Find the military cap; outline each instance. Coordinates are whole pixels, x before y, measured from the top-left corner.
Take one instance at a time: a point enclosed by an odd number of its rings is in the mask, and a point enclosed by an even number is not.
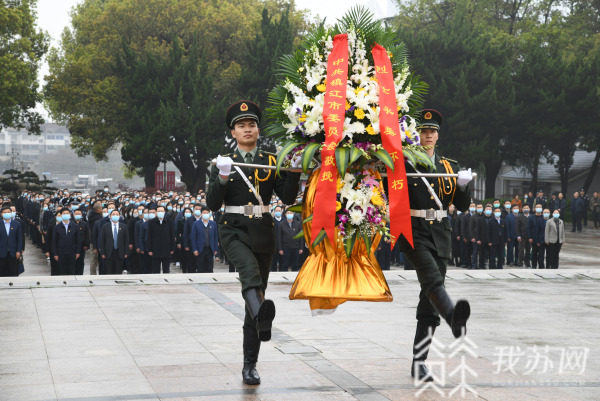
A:
[[[252,119],[259,123],[261,119],[261,111],[258,105],[250,101],[242,100],[231,105],[227,112],[226,117],[226,124],[232,129],[237,121],[244,119]]]
[[[441,114],[437,111],[432,109],[425,109],[420,112],[419,121],[417,125],[417,129],[428,128],[435,129],[439,130],[442,123],[443,118]]]

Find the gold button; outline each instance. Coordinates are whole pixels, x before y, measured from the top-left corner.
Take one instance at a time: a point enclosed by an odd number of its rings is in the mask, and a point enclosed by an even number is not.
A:
[[[417,183],[414,183],[414,186],[417,186]]]
[[[237,156],[237,154],[233,155],[234,158],[238,157]]]
[[[430,224],[433,224],[433,221],[430,221]]]
[[[430,184],[432,188],[434,185],[433,183]]]
[[[233,181],[233,179],[230,179],[230,181]]]
[[[429,198],[434,199],[434,197],[432,196]]]
[[[251,188],[250,190],[249,188],[249,192],[252,192]]]
[[[227,224],[227,221],[225,221],[224,224]]]

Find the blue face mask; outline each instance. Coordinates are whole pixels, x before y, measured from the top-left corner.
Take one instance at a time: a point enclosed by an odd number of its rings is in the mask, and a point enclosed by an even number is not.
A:
[[[221,207],[220,211],[223,212],[224,212],[225,208],[223,207]]]
[[[12,218],[16,218],[16,212],[11,212],[11,216]]]
[[[558,213],[554,213],[553,216],[554,218],[558,219],[560,216],[560,214]]]
[[[11,213],[3,213],[3,217],[6,221],[7,220],[11,219],[12,215]]]
[[[519,208],[514,208],[513,211],[514,214],[518,214],[519,212]]]
[[[496,218],[499,218],[501,216],[501,212],[495,212],[494,214]]]
[[[147,213],[144,213],[143,216],[143,218],[147,220],[149,216]]]
[[[62,221],[62,216],[56,216],[57,223],[58,222],[62,222],[63,220]]]
[[[282,213],[281,211],[277,211],[273,214],[277,217],[280,218],[282,214]]]
[[[206,221],[210,219],[210,213],[206,213],[202,214],[202,219]]]
[[[108,217],[109,214],[107,212],[103,212],[102,214],[103,218]]]
[[[167,205],[167,210],[172,211],[173,207],[169,205],[168,207]]]
[[[64,222],[68,222],[70,220],[71,216],[68,214],[63,214],[62,217],[62,221]]]
[[[119,215],[112,215],[111,218],[112,221],[116,223],[117,222],[119,221],[120,217]]]
[[[156,216],[156,214],[154,213],[149,213],[148,216],[149,219],[154,219]]]
[[[486,216],[491,216],[492,212],[491,210],[486,210],[485,213]]]
[[[194,215],[199,217],[202,213],[201,210],[197,209],[198,210],[194,210]]]
[[[157,212],[157,216],[159,219],[163,219],[165,215],[165,212]]]
[[[294,215],[292,214],[286,214],[287,221],[288,220],[290,221],[293,220]]]
[[[469,210],[471,212],[475,212],[476,210],[476,208],[474,207],[470,207]]]
[[[547,219],[548,217],[549,219],[549,213],[543,213],[543,217]]]
[[[192,214],[193,213],[187,212],[184,214],[185,218],[191,218]]]
[[[82,215],[74,215],[74,219],[77,221],[80,221],[82,219]]]
[[[48,209],[47,205],[46,207],[45,205],[43,208],[43,211],[47,211]]]
[[[477,212],[480,213],[484,212],[483,211],[483,209],[481,208],[477,208]]]

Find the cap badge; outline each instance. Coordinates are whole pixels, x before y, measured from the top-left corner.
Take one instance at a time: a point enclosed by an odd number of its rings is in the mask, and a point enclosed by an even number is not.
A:
[[[242,103],[240,107],[240,110],[243,111],[247,111],[248,109],[248,105],[246,103]]]
[[[427,112],[424,116],[424,119],[428,120],[432,119],[432,115],[431,112]]]

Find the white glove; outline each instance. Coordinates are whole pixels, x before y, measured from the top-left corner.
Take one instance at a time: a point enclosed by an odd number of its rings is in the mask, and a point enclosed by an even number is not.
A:
[[[469,170],[460,170],[458,173],[457,185],[460,187],[467,185],[468,183],[472,181],[472,175],[471,168],[467,169]]]
[[[230,157],[223,157],[219,155],[216,161],[216,165],[219,170],[219,174],[223,176],[229,176],[231,172],[233,161]]]
[[[292,159],[291,166],[293,168],[299,168],[301,165],[302,160],[302,156],[300,155],[299,155]]]

